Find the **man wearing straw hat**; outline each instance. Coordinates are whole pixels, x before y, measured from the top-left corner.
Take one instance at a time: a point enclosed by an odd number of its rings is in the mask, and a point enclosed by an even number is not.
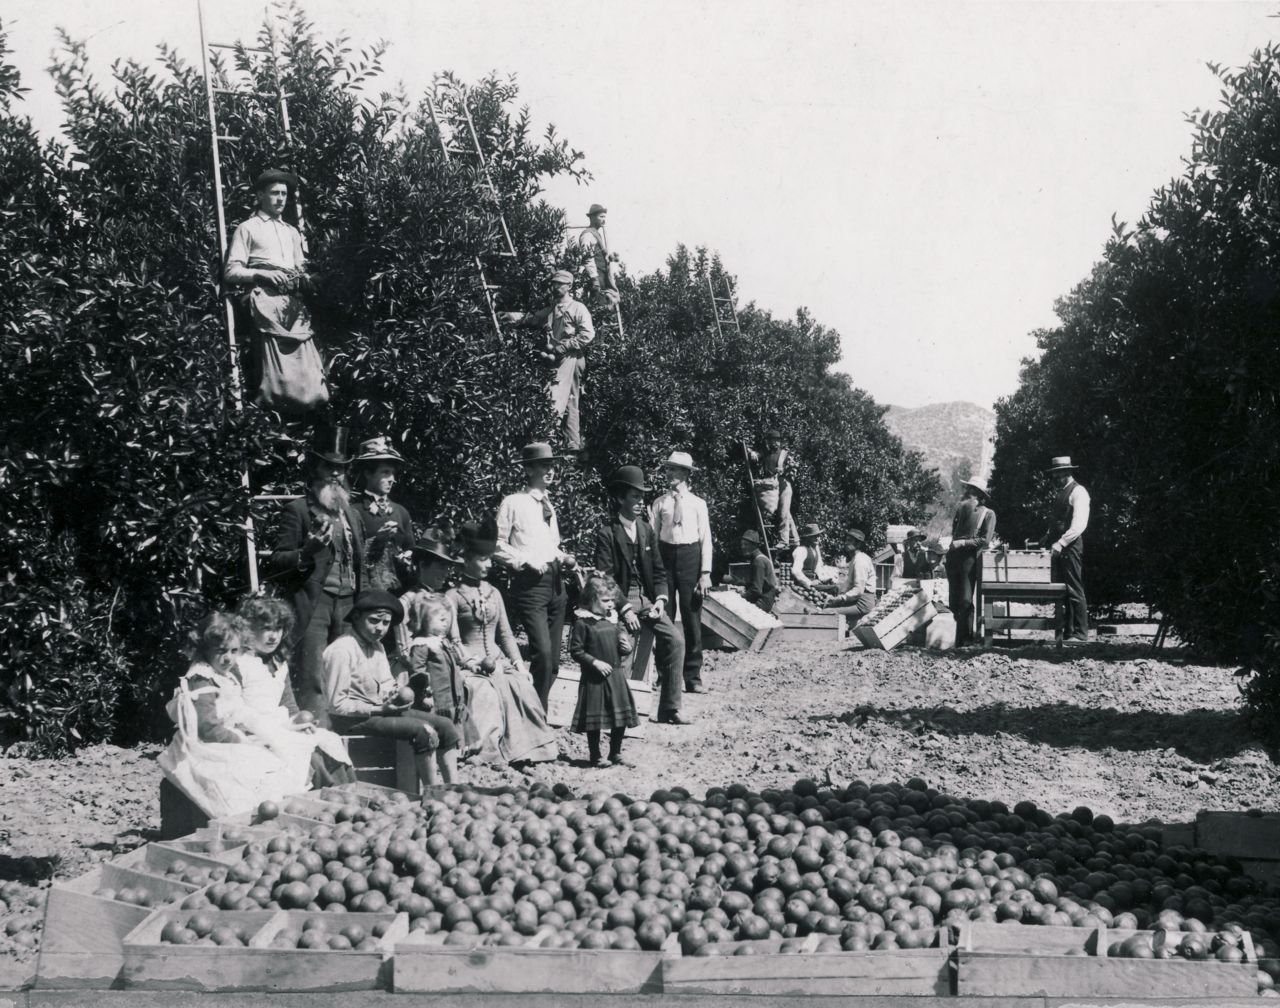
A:
[[[531,313],[504,313],[502,318],[522,328],[540,327],[547,330],[547,343],[543,356],[555,364],[556,372],[550,391],[553,410],[562,428],[564,454],[575,455],[581,451],[580,402],[587,348],[595,339],[595,330],[589,310],[572,296],[573,276],[566,270],[558,270],[549,277],[552,302],[547,308]]]
[[[648,522],[641,519],[644,508],[644,494],[650,490],[640,466],[619,467],[610,477],[609,489],[612,517],[597,528],[594,567],[613,578],[619,589],[618,610],[626,626],[633,634],[652,632],[659,685],[658,722],[679,725],[689,724],[689,720],[680,713],[685,644],[681,629],[675,626],[668,612],[669,586],[658,537]]]
[[[656,499],[650,509],[651,523],[658,538],[661,557],[666,571],[669,595],[677,600],[684,635],[685,647],[683,675],[685,692],[703,693],[701,670],[703,661],[701,625],[702,596],[711,589],[712,538],[706,502],[690,490],[689,481],[696,470],[690,454],[674,450],[664,464],[669,490]]]
[[[876,606],[876,580],[874,564],[865,549],[866,535],[859,529],[853,529],[847,534],[845,552],[850,558],[842,586],[818,585],[819,590],[836,592],[831,597],[822,601],[821,608],[834,610],[845,615],[846,629],[853,629],[861,619]]]
[[[348,450],[349,431],[342,426],[318,433],[307,453],[308,485],[304,496],[285,504],[277,540],[267,565],[268,577],[280,584],[283,595],[292,603],[296,618],[289,643],[294,655],[291,665],[299,708],[313,713],[323,728],[329,724],[322,655],[329,643],[347,631],[346,618],[363,583],[364,555],[361,514],[350,504],[345,481],[352,458]]]
[[[578,240],[578,247],[589,255],[583,268],[587,289],[596,291],[610,308],[616,306],[620,298],[617,284],[618,256],[610,250],[605,228],[607,208],[598,203],[593,203],[588,211],[589,226],[582,231]]]
[[[1064,644],[1086,643],[1088,639],[1088,614],[1083,578],[1083,538],[1090,516],[1090,497],[1086,489],[1075,480],[1074,473],[1077,468],[1069,456],[1053,457],[1048,471],[1058,483],[1059,490],[1055,500],[1051,530],[1043,543],[1052,549],[1052,577],[1066,586],[1067,597],[1063,631]]]
[[[945,560],[949,591],[949,606],[956,620],[956,648],[974,643],[976,632],[974,598],[980,567],[980,556],[995,536],[996,514],[987,505],[989,494],[985,484],[979,476],[962,483],[964,493],[953,517],[952,538]]]
[[[554,454],[549,444],[538,442],[523,447],[519,461],[524,473],[525,488],[502,499],[497,514],[497,541],[494,556],[511,571],[510,599],[516,618],[524,625],[531,651],[530,671],[540,700],[545,709],[552,685],[557,677],[567,598],[560,571],[576,566],[575,558],[561,552],[557,516],[549,498],[548,483],[559,456]]]
[[[809,523],[800,528],[798,534],[800,545],[793,551],[791,569],[792,576],[798,585],[811,588],[816,588],[830,581],[819,572],[824,563],[820,545],[820,539],[823,529],[815,523]]]

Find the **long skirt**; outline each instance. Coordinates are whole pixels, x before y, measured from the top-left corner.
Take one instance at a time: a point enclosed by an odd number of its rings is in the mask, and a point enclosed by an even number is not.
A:
[[[531,678],[515,669],[508,661],[502,660],[491,675],[470,673],[466,675],[470,721],[478,737],[477,758],[489,762],[537,762],[556,760],[559,755],[559,746],[554,732],[549,726]]]

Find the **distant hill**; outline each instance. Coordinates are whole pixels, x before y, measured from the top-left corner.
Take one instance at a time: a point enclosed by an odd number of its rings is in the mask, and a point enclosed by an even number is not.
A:
[[[972,403],[959,401],[933,404],[912,408],[889,406],[884,418],[888,429],[899,437],[907,448],[918,451],[923,455],[925,465],[938,471],[945,486],[958,463],[968,459],[972,472],[978,472],[982,458],[984,440],[994,422],[994,413]]]

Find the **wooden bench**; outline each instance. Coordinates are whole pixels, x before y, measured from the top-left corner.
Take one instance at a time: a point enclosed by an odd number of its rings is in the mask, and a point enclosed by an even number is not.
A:
[[[1066,596],[1066,585],[1062,583],[1004,582],[984,582],[979,585],[981,604],[983,644],[987,647],[991,646],[994,632],[998,630],[1053,630],[1056,644],[1060,648],[1062,644],[1063,613]],[[994,607],[997,602],[1038,604],[1053,603],[1055,612],[1052,618],[1032,616],[1013,616],[1011,609],[1007,615],[996,615]]]

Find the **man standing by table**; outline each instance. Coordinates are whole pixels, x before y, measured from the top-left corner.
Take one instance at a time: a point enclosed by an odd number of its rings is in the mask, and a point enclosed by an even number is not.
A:
[[[690,490],[689,481],[696,468],[689,453],[673,451],[664,465],[670,490],[655,501],[651,509],[651,523],[658,537],[661,556],[667,575],[668,595],[677,599],[685,642],[684,671],[685,692],[698,693],[705,691],[701,680],[702,657],[701,614],[702,596],[711,589],[712,541],[708,511],[705,501]]]
[[[1076,467],[1069,456],[1052,458],[1049,472],[1060,486],[1055,502],[1051,531],[1043,543],[1052,549],[1052,579],[1066,585],[1066,601],[1063,634],[1064,644],[1088,643],[1088,614],[1083,578],[1083,538],[1090,516],[1090,497],[1086,489],[1074,479]]]
[[[645,484],[643,470],[637,466],[622,466],[611,475],[609,490],[613,516],[596,529],[595,569],[614,578],[619,588],[618,610],[628,630],[633,634],[649,631],[654,635],[654,648],[660,689],[657,716],[658,722],[679,725],[689,724],[689,720],[679,713],[685,648],[683,634],[667,614],[668,582],[658,538],[650,524],[641,517],[644,510],[644,493],[651,489]]]
[[[501,318],[522,328],[541,327],[548,330],[546,349],[542,354],[557,368],[550,392],[553,410],[562,428],[564,454],[575,455],[582,450],[580,415],[580,400],[584,374],[587,348],[596,336],[589,310],[572,296],[573,275],[565,270],[559,270],[549,277],[553,300],[549,307],[529,314],[517,313],[504,313]]]
[[[497,543],[494,555],[512,571],[510,598],[515,615],[525,627],[531,652],[530,670],[540,700],[545,710],[552,683],[557,678],[566,605],[566,594],[560,571],[575,567],[575,558],[561,552],[558,521],[548,493],[548,482],[558,457],[547,443],[531,443],[522,449],[520,463],[524,469],[525,488],[502,499],[497,514]]]
[[[835,593],[831,598],[824,600],[821,607],[844,614],[846,618],[846,629],[852,629],[876,604],[876,578],[873,560],[865,551],[865,535],[861,530],[853,529],[846,538],[846,552],[849,556],[849,563],[845,573],[843,584],[839,586],[817,585],[819,591],[831,591]]]
[[[995,536],[996,514],[987,506],[988,490],[980,478],[962,482],[964,493],[953,518],[952,535],[945,562],[949,588],[949,607],[953,613],[956,625],[956,648],[974,643],[976,630],[974,599],[980,568],[980,556]]]

